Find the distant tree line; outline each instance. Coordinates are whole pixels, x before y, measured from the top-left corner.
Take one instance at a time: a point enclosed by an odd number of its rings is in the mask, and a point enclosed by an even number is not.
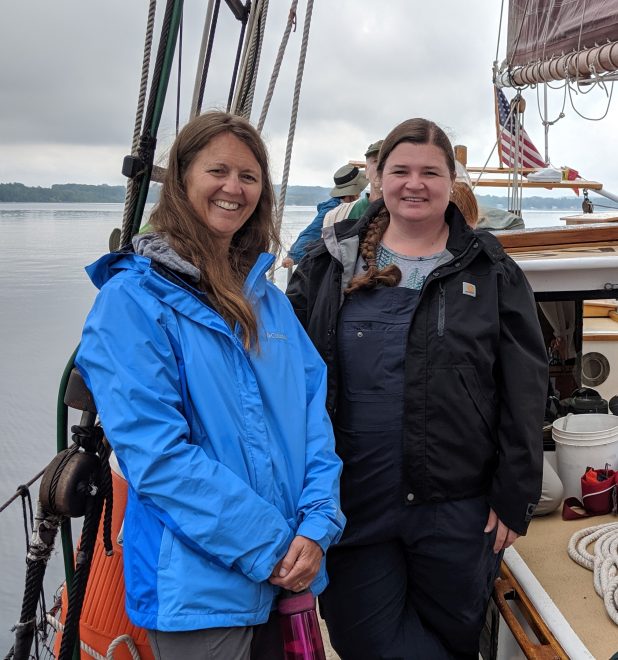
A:
[[[44,203],[123,203],[125,198],[125,186],[70,184],[54,184],[50,188],[26,186],[20,183],[0,183],[0,202]],[[288,187],[286,193],[286,205],[313,206],[329,198],[329,187],[292,185]],[[523,209],[556,210],[579,210],[581,206],[581,199],[573,195],[569,197],[551,198],[536,196],[523,196]],[[490,207],[507,208],[507,196],[485,195],[476,195],[480,205]],[[160,188],[159,184],[151,184],[147,201],[155,202],[158,198]],[[275,192],[278,199],[280,186],[276,184]]]
[[[556,198],[552,197],[528,196],[523,195],[522,204],[522,208],[530,210],[581,210],[582,197],[572,196]],[[489,195],[476,195],[479,204],[487,207],[502,208],[506,208],[508,204],[507,197],[503,196]]]
[[[0,202],[47,203],[124,203],[126,186],[112,186],[105,184],[97,185],[75,184],[54,184],[50,188],[26,186],[20,183],[0,183]],[[157,201],[160,186],[153,184],[150,188],[147,201]]]

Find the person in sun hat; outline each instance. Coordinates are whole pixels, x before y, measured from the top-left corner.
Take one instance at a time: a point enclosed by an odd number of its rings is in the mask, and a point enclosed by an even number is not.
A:
[[[327,213],[324,219],[323,228],[346,219],[351,219],[356,220],[361,217],[371,202],[375,201],[382,196],[380,181],[376,171],[379,152],[383,139],[370,144],[365,154],[365,169],[364,173],[369,182],[369,192],[365,193],[360,199],[350,202],[341,204]]]
[[[289,267],[299,262],[306,252],[309,245],[320,238],[325,215],[331,210],[343,203],[353,202],[359,198],[361,192],[366,188],[368,181],[364,174],[355,165],[346,164],[337,169],[333,176],[335,185],[331,190],[329,199],[318,204],[317,213],[312,221],[299,235],[290,248],[286,257],[282,263],[282,267]]]

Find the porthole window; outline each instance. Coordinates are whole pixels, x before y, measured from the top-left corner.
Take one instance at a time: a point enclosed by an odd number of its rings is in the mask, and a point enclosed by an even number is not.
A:
[[[610,366],[608,360],[602,353],[596,352],[590,352],[583,355],[582,360],[582,385],[594,387],[600,385],[606,381],[610,372]]]

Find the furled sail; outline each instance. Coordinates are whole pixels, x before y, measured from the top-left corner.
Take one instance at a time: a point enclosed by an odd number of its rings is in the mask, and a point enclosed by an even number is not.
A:
[[[497,81],[500,86],[519,86],[557,80],[586,78],[618,72],[618,0],[511,0],[509,4],[507,60]]]

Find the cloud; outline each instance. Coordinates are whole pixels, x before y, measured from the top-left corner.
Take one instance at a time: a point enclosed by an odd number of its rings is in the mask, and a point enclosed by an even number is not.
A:
[[[485,0],[444,1],[430,11],[417,0],[391,0],[379,4],[370,0],[339,0],[335,3],[315,3],[290,174],[291,183],[327,186],[335,169],[348,158],[361,158],[367,144],[383,136],[400,121],[412,116],[425,116],[443,125],[455,143],[467,144],[470,163],[484,164],[496,140],[490,67],[496,55],[500,6]],[[114,0],[101,3],[61,0],[51,3],[24,0],[4,6],[0,37],[6,65],[0,69],[0,87],[3,101],[0,105],[0,181],[19,180],[32,186],[75,180],[86,183],[122,183],[118,165],[130,148],[140,75],[147,4]],[[583,122],[567,104],[566,117],[550,129],[550,154],[555,165],[568,164],[618,189],[613,165],[618,139],[614,130],[618,116],[615,103],[604,122]],[[281,177],[305,9],[299,10],[297,30],[292,33],[264,132],[269,147],[275,180]],[[203,108],[225,108],[240,28],[223,2]],[[180,92],[181,124],[188,118],[205,8],[186,2],[183,29],[182,79]],[[274,60],[287,18],[289,3],[271,2],[253,116],[257,121]],[[175,61],[158,140],[162,153],[174,137],[178,66]],[[538,111],[535,90],[527,90],[526,128],[542,151],[544,134]],[[607,103],[602,89],[576,99],[579,108],[598,116]],[[551,91],[552,112],[556,114],[563,101],[560,90]]]

